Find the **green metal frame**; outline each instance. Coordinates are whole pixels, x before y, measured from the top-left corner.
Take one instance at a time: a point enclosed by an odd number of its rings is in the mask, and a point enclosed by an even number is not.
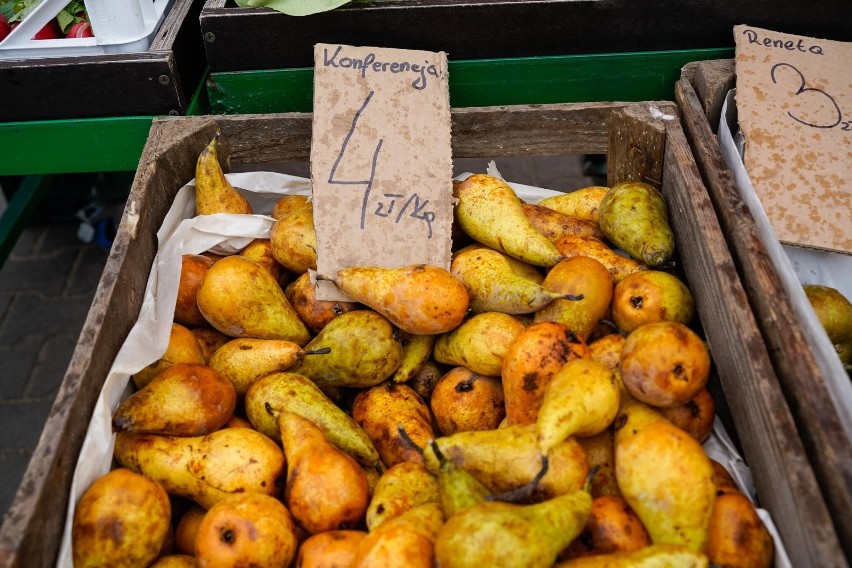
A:
[[[734,57],[734,48],[681,50],[482,60],[449,61],[449,85],[451,106],[458,107],[598,101],[674,100],[674,85],[679,78],[682,66],[691,61]],[[313,68],[256,71],[212,73],[208,82],[211,110],[218,114],[244,114],[312,111]]]

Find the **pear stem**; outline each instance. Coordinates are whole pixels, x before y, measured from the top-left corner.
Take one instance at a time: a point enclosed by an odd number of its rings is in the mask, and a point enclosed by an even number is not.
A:
[[[484,500],[491,501],[498,501],[514,503],[524,501],[528,501],[541,480],[547,472],[549,467],[549,461],[547,456],[542,454],[541,458],[542,466],[540,470],[532,480],[526,484],[513,490],[495,495],[486,496]]]
[[[629,334],[623,330],[616,324],[612,320],[602,319],[598,322],[612,328],[615,332],[625,337]]]
[[[326,347],[318,349],[317,349],[304,352],[304,355],[316,355],[327,354],[331,353],[331,347]]]
[[[436,440],[432,439],[434,440],[430,440],[430,445],[438,460],[441,465],[442,465],[446,462],[446,458],[443,453],[442,453]]]
[[[587,492],[591,492],[591,485],[593,480],[595,476],[598,472],[601,466],[596,464],[589,472],[586,478],[584,485],[584,490]]]
[[[582,293],[577,295],[569,294],[562,295],[561,298],[562,299],[573,301],[579,301],[584,299],[584,293],[583,295]]]
[[[413,441],[407,433],[402,425],[398,425],[398,431],[403,441],[411,447],[416,450],[422,455],[423,453],[423,449]]]

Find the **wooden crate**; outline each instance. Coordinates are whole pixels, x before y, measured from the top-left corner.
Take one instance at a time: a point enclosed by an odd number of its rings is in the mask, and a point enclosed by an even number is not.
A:
[[[608,154],[614,175],[660,181],[670,209],[684,274],[694,295],[722,388],[746,459],[754,476],[761,505],[770,511],[796,567],[843,566],[842,554],[824,501],[777,380],[739,277],[686,139],[677,119],[674,103],[658,102],[653,116],[650,103],[587,103],[454,109],[452,113],[453,155],[458,158],[498,158],[505,156]],[[40,440],[0,534],[0,566],[47,566],[53,564],[60,542],[71,477],[92,410],[112,362],[141,309],[148,274],[157,249],[156,233],[178,189],[194,176],[196,157],[219,128],[229,144],[232,166],[309,160],[312,115],[301,113],[163,118],[154,120],[114,244],[74,354]]]
[[[818,10],[809,3],[793,0],[753,0],[747,3],[733,0],[668,0],[652,3],[623,0],[610,1],[598,0],[482,0],[474,2],[451,0],[375,0],[350,4],[329,12],[303,17],[288,16],[272,9],[238,8],[232,0],[207,0],[201,14],[201,25],[211,72],[312,67],[314,43],[337,43],[448,52],[450,60],[531,57],[536,56],[733,47],[733,26],[741,23],[816,37],[831,37],[838,40],[852,40],[852,31],[840,14],[848,14],[848,0],[821,0]]]
[[[204,0],[176,0],[146,52],[130,53],[27,58],[23,59],[0,59],[0,92],[2,96],[0,107],[0,122],[8,122],[124,116],[184,115],[205,70],[204,47],[199,28],[199,16]]]
[[[684,128],[693,149],[719,219],[737,263],[738,269],[771,357],[779,383],[786,397],[810,460],[847,556],[852,558],[852,441],[845,434],[839,412],[848,412],[852,409],[838,409],[832,401],[829,385],[831,381],[849,381],[847,374],[834,372],[824,364],[814,346],[808,339],[764,243],[758,234],[757,224],[743,200],[723,157],[714,133],[718,128],[724,98],[735,83],[734,60],[719,60],[697,63],[686,67],[676,87],[677,100],[683,114]]]

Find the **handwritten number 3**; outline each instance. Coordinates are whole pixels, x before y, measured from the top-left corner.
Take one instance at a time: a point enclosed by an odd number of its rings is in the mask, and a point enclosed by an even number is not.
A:
[[[797,117],[788,111],[789,116],[798,122],[805,125],[817,128],[832,128],[836,126],[841,122],[842,116],[841,110],[833,98],[827,93],[817,88],[806,87],[806,81],[804,75],[793,65],[786,63],[778,63],[773,66],[771,70],[771,76],[773,83],[777,83],[775,76],[775,71],[780,67],[788,67],[798,74],[801,82],[794,96],[798,96],[806,92],[816,92],[825,96],[835,108],[837,115],[837,120],[833,123],[829,125],[820,125],[810,123]]]

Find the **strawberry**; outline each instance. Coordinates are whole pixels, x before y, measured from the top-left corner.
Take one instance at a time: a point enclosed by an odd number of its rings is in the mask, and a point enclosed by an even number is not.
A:
[[[11,32],[11,27],[8,23],[7,18],[2,14],[0,14],[0,42]]]

